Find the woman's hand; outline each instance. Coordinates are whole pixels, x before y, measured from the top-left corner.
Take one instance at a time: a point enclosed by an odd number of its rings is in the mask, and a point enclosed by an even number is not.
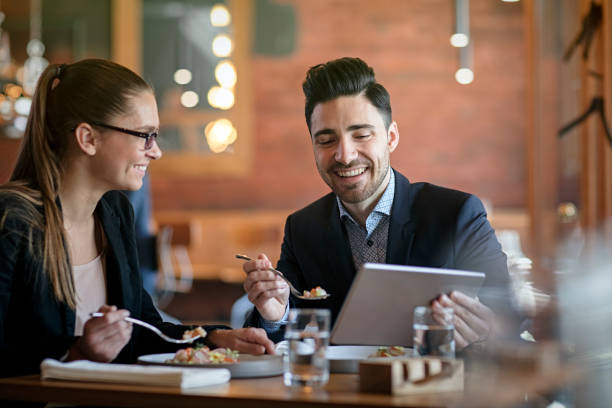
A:
[[[83,335],[78,339],[70,349],[66,361],[85,359],[98,362],[108,362],[113,361],[129,341],[132,333],[132,323],[123,320],[130,315],[128,310],[117,310],[116,306],[112,306],[102,305],[98,311],[105,314],[104,316],[90,319],[85,323]]]

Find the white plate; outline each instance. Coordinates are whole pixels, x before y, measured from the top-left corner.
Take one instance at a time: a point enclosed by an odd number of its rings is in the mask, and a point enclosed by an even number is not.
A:
[[[359,369],[359,361],[371,358],[405,358],[412,356],[412,348],[405,347],[405,355],[394,357],[369,357],[375,354],[380,346],[362,345],[342,345],[340,346],[328,346],[326,355],[328,359],[331,373],[358,373]],[[284,340],[276,344],[276,355],[282,355],[288,352],[288,342]]]
[[[239,362],[230,364],[191,364],[167,363],[166,361],[174,357],[174,353],[155,354],[145,355],[138,357],[138,363],[148,365],[157,365],[186,367],[209,368],[227,368],[231,373],[231,378],[245,378],[275,376],[283,373],[283,363],[282,356],[278,355],[261,355],[257,356],[246,354],[239,354]]]

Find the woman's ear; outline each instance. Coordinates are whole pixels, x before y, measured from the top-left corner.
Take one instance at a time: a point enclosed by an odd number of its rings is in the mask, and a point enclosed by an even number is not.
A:
[[[95,155],[97,146],[96,140],[97,136],[92,127],[87,123],[83,122],[83,123],[78,124],[74,131],[75,138],[78,146],[81,151],[90,156]]]

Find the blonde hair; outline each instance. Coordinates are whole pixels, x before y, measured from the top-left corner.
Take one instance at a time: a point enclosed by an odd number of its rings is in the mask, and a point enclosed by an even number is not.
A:
[[[70,143],[70,136],[76,126],[81,123],[105,122],[114,116],[126,113],[128,108],[128,98],[151,88],[141,77],[123,66],[109,61],[97,59],[88,59],[67,65],[52,64],[46,68],[38,81],[20,152],[9,182],[0,187],[0,193],[9,194],[17,198],[21,205],[9,207],[0,217],[0,229],[4,227],[10,212],[27,226],[27,231],[16,231],[27,236],[30,254],[42,261],[43,269],[50,282],[55,298],[72,308],[76,309],[76,294],[58,197],[63,177],[61,164]]]

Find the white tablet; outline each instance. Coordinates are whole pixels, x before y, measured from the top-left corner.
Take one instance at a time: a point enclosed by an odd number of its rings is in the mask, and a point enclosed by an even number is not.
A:
[[[473,298],[477,293],[485,277],[485,273],[457,270],[367,263],[362,266],[353,282],[336,321],[331,336],[331,343],[336,344],[363,345],[393,345],[412,346],[413,338],[412,325],[413,311],[416,306],[427,305],[440,294],[458,290]]]

